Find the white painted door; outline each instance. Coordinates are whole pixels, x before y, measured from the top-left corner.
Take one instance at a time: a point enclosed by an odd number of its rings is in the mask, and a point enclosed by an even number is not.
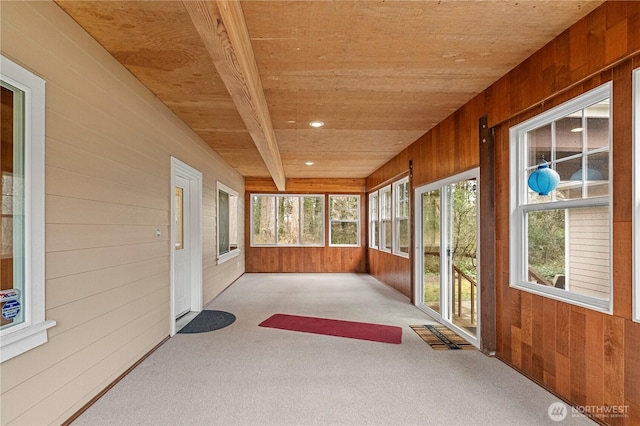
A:
[[[189,180],[176,175],[174,193],[175,201],[174,233],[175,231],[174,282],[174,312],[176,318],[191,310],[191,270],[190,215],[190,195]]]

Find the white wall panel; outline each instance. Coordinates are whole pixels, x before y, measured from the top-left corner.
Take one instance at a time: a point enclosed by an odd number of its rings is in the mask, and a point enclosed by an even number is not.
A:
[[[59,322],[49,332],[49,342],[0,365],[2,380],[2,409],[0,424],[53,424],[63,422],[146,353],[169,335],[170,293],[169,235],[172,192],[170,188],[170,157],[174,156],[203,173],[203,299],[206,304],[244,272],[244,256],[218,266],[216,262],[216,184],[218,180],[237,191],[244,201],[244,180],[144,87],[53,2],[0,2],[2,53],[46,80],[46,277],[47,317]],[[243,228],[238,239],[244,241]],[[240,206],[240,219],[245,210]]]

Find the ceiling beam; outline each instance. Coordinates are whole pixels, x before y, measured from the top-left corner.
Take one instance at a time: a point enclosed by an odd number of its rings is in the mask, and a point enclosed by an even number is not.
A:
[[[222,1],[186,0],[182,2],[214,62],[216,68],[239,112],[279,191],[284,191],[286,180],[279,150],[252,47],[241,6],[239,1]]]

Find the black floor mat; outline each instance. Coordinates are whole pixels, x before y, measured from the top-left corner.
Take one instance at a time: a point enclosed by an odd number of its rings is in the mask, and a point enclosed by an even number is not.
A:
[[[212,331],[224,328],[232,324],[236,319],[235,315],[225,311],[209,310],[203,310],[184,327],[178,332],[183,334],[200,333]]]

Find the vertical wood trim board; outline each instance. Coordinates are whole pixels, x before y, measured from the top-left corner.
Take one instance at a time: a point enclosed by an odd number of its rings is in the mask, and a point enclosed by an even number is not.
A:
[[[479,248],[480,256],[480,348],[485,354],[492,355],[496,352],[496,300],[495,217],[495,139],[493,135],[494,129],[489,128],[487,115],[480,117],[479,124],[480,178],[479,184],[480,198],[479,202],[480,216],[480,244]]]

